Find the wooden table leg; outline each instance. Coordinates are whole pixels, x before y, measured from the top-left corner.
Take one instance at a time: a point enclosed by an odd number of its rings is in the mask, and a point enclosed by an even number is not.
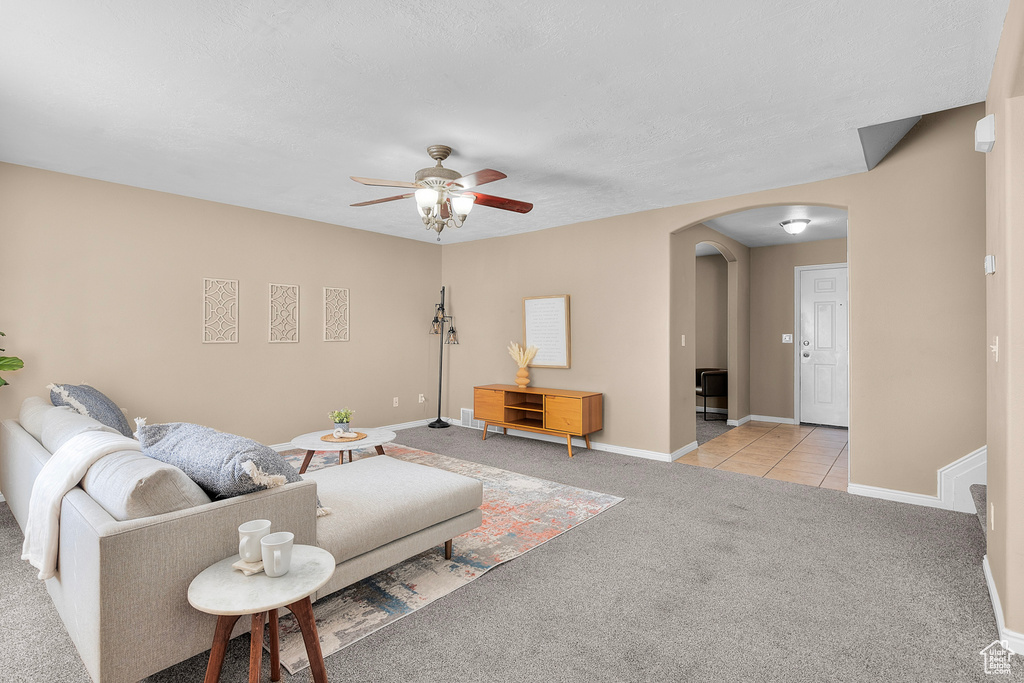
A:
[[[312,457],[315,452],[314,450],[307,450],[304,459],[300,468],[299,473],[301,474],[305,473],[307,468],[311,461]]]
[[[251,616],[250,645],[249,683],[260,683],[262,659],[264,622],[266,615],[265,611]]]
[[[384,450],[383,445],[377,445],[376,448],[376,452],[380,455],[385,455],[385,451]]]
[[[585,440],[587,449],[591,449],[591,445],[590,441],[589,434],[585,434],[587,435],[584,435]]]
[[[314,683],[327,683],[327,675],[314,616],[312,611],[310,599],[308,597],[286,606],[294,615],[302,633]]]
[[[279,633],[278,614],[277,609],[269,610],[270,655],[271,659],[271,681],[275,682],[280,681]]]
[[[232,629],[239,618],[239,615],[222,615],[218,618],[207,668],[204,683],[218,683]]]
[[[571,440],[571,436],[567,434],[566,439],[567,437],[567,445],[569,457],[571,458],[573,457]]]

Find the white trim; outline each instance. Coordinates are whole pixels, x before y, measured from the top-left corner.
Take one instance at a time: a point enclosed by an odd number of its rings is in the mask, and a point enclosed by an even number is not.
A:
[[[738,420],[727,420],[726,422],[728,426],[736,427],[744,424],[752,420],[752,416],[748,415]]]
[[[975,507],[974,501],[969,489],[972,484],[987,484],[987,446],[983,446],[939,470],[938,489],[940,498],[949,502],[949,508],[956,511],[974,514],[978,512]]]
[[[665,453],[597,442],[591,440],[591,450],[595,450],[614,453],[664,462],[671,462],[675,459],[697,448],[697,442],[695,441],[674,453]],[[529,438],[553,443],[566,444],[564,437],[532,432],[520,431],[509,427],[508,432],[511,436]],[[450,420],[452,426],[461,426],[478,431],[483,431],[477,427],[462,425],[460,420]],[[585,442],[576,437],[575,445],[585,446]],[[503,432],[502,427],[496,427],[492,425],[491,431]]]
[[[774,423],[795,425],[799,423],[795,418],[787,418],[759,415],[750,415],[748,420]]]
[[[0,502],[5,502],[5,499],[3,495],[1,493],[0,495]]]
[[[937,495],[933,496],[850,483],[847,489],[848,493],[858,495],[975,514],[973,499],[969,490],[970,484],[986,482],[987,460],[987,447],[984,446],[937,470]]]
[[[858,484],[848,483],[847,492],[851,494],[929,507],[948,509],[938,497]]]
[[[849,379],[852,375],[849,364],[849,341],[850,337],[849,324],[850,317],[849,266],[847,261],[841,263],[794,266],[794,296],[793,341],[794,375],[793,379],[794,389],[793,395],[794,401],[794,421],[788,424],[799,424],[801,412],[800,397],[800,356],[799,331],[801,316],[801,286],[800,279],[802,272],[807,271],[840,268],[847,269],[847,354],[847,423],[849,423]]]
[[[673,452],[670,456],[671,461],[674,461],[698,449],[699,445],[697,441],[693,441],[685,446]]]
[[[728,414],[728,409],[712,407],[708,406],[707,411],[709,413],[724,414]],[[702,406],[696,406],[696,413],[701,414],[704,410]]]
[[[983,559],[983,569],[997,625],[999,640],[1006,641],[1010,649],[1017,653],[1024,653],[1024,635],[1006,628],[1004,620],[1004,616],[998,592],[991,571],[987,555]]]
[[[378,428],[394,431],[426,425],[434,420],[430,418],[423,419],[390,425],[386,425]],[[289,442],[276,444],[268,446],[278,452],[297,448]],[[460,421],[449,418],[442,418],[453,426],[460,426]]]

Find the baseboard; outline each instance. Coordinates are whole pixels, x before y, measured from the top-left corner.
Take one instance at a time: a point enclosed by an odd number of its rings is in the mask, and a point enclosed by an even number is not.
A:
[[[972,496],[969,490],[970,484],[987,482],[987,447],[983,446],[937,471],[937,496],[932,496],[851,483],[846,490],[851,494],[950,510],[972,514],[976,514]]]
[[[799,423],[793,418],[785,418],[760,415],[750,415],[748,420],[756,421],[773,423],[794,425]]]
[[[670,462],[676,458],[673,454],[602,443],[591,439],[591,449],[664,462]],[[553,435],[522,431],[509,428],[508,435],[539,440],[553,443],[566,444],[565,438]],[[465,426],[461,420],[452,420],[451,424],[479,431],[483,430],[471,424]],[[573,437],[573,445],[585,446],[585,441],[580,437]],[[501,433],[504,429],[492,426],[489,431]],[[693,450],[697,447],[696,442],[692,442]]]
[[[900,502],[923,506],[948,509],[941,499],[937,497],[871,486],[849,483],[846,490],[850,494]]]
[[[1008,647],[1016,653],[1024,653],[1024,635],[1006,628],[999,595],[992,574],[987,555],[983,559],[983,569],[996,621],[1000,641],[1005,641]]]
[[[727,414],[729,410],[725,408],[709,407],[707,409],[707,413],[723,414]],[[701,406],[696,406],[696,413],[700,414],[700,413],[704,412],[704,408]]]
[[[693,441],[685,446],[673,452],[670,457],[672,461],[674,461],[683,456],[698,449],[699,445],[697,441]]]
[[[975,507],[973,498],[969,489],[972,484],[987,484],[987,447],[983,446],[975,451],[944,467],[939,470],[938,490],[940,498],[949,502],[949,508],[956,511],[974,514],[978,512]]]
[[[1,493],[0,495],[0,502],[5,502],[5,499],[3,495]]]
[[[737,427],[751,421],[752,417],[748,415],[738,420],[727,420],[727,426]]]
[[[437,418],[423,418],[425,419],[416,420],[408,422],[382,426],[377,428],[395,431],[427,425]],[[271,445],[269,447],[279,452],[296,448],[290,443],[280,443]],[[449,418],[441,418],[454,426],[459,426],[459,421]]]

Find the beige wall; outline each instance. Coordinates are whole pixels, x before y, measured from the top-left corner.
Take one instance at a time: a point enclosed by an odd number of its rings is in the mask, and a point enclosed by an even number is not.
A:
[[[192,421],[276,444],[299,433],[328,427],[327,410],[348,406],[356,410],[353,425],[395,424],[436,414],[437,346],[428,324],[440,287],[441,249],[429,244],[199,200],[0,163],[0,222],[3,238],[0,323],[8,353],[24,358],[27,367],[6,377],[13,385],[0,389],[0,417],[16,416],[23,397],[44,394],[47,382],[93,383],[126,409],[130,417],[145,416],[151,421]],[[240,336],[238,344],[201,344],[202,277],[239,279]],[[300,343],[268,344],[268,282],[300,284]],[[322,290],[324,286],[348,287],[351,293],[351,342],[322,342]],[[419,392],[427,395],[427,404],[416,403]],[[392,408],[392,397],[400,396],[400,408]]]
[[[696,367],[728,368],[728,273],[727,262],[723,256],[716,254],[696,258],[695,301]],[[727,398],[723,397],[708,398],[708,407],[724,408],[727,404]],[[697,397],[697,405],[702,408],[703,400]]]
[[[926,116],[877,168],[870,172],[818,182],[564,226],[539,232],[444,247],[443,279],[452,285],[462,312],[460,322],[474,340],[462,346],[451,372],[449,415],[472,404],[472,385],[513,378],[503,347],[521,336],[521,297],[538,294],[572,293],[573,369],[536,371],[535,385],[605,391],[605,431],[594,437],[599,442],[669,453],[695,441],[692,388],[695,347],[679,345],[680,334],[694,335],[693,288],[694,248],[706,228],[698,223],[730,212],[763,205],[814,204],[848,208],[851,305],[851,479],[856,483],[936,496],[936,470],[985,444],[984,323],[984,280],[978,265],[984,252],[984,160],[972,148],[974,123],[984,111],[977,105]],[[749,390],[749,350],[736,349],[738,367],[730,376]],[[736,261],[736,296],[749,296],[749,268]],[[750,338],[749,316],[736,319],[738,344]],[[899,396],[901,419],[894,420],[885,396]]]
[[[750,378],[750,394],[751,414],[784,418],[794,418],[794,345],[781,343],[782,334],[797,334],[794,318],[794,267],[801,266],[847,262],[847,240],[842,238],[751,249]]]
[[[1004,613],[1006,628],[1024,634],[1024,527],[1019,523],[1024,517],[1024,368],[1024,303],[1021,296],[1024,273],[1024,249],[1019,241],[1024,232],[1024,202],[1020,201],[1024,184],[1024,0],[1011,0],[990,84],[985,113],[995,114],[996,142],[992,152],[985,156],[987,172],[987,251],[996,256],[996,274],[987,278],[987,341],[992,344],[998,336],[999,357],[987,354],[988,400],[987,446],[988,468],[988,500],[994,508],[989,510],[988,559]]]

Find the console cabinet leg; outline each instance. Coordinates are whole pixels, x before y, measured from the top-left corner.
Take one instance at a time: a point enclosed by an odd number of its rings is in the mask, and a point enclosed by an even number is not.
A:
[[[590,441],[589,434],[585,435],[584,436],[585,440],[587,449],[591,449],[591,445]]]
[[[571,458],[573,457],[571,440],[571,436],[567,435],[566,437],[567,441],[567,445],[569,457]]]

